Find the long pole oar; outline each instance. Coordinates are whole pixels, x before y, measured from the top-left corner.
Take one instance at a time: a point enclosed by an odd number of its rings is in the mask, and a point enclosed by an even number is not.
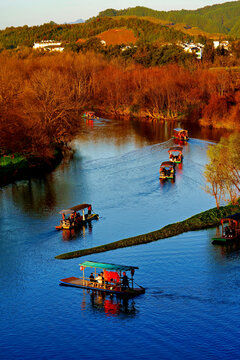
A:
[[[144,289],[141,285],[138,284],[134,281],[135,284],[141,288]]]

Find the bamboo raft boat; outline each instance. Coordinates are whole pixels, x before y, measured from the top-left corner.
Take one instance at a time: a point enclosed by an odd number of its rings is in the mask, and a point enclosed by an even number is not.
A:
[[[66,278],[60,280],[60,285],[68,286],[73,287],[77,287],[94,291],[98,291],[110,294],[115,294],[120,296],[129,297],[134,297],[145,293],[145,289],[141,286],[137,287],[137,288],[133,286],[134,281],[133,278],[135,270],[139,267],[103,263],[86,261],[80,264],[80,269],[83,273],[83,277],[74,277],[74,276]],[[93,276],[93,272],[90,276],[86,276],[85,271],[86,268],[93,268],[94,270],[95,276]],[[97,274],[97,269],[105,270],[104,271],[103,275]],[[126,271],[130,271],[131,275],[131,279],[126,276]]]
[[[240,238],[240,213],[237,213],[221,219],[222,235],[219,237],[212,238],[212,242],[213,244],[217,244],[226,245],[233,242],[239,242]]]
[[[60,221],[60,225],[56,226],[57,231],[58,230],[69,230],[74,228],[78,228],[92,221],[92,220],[96,220],[99,219],[99,215],[95,213],[92,213],[92,208],[91,204],[82,203],[84,204],[77,205],[67,209],[66,210],[62,210],[59,212],[62,216],[62,220]],[[86,209],[88,209],[88,213],[86,215],[85,212]],[[82,211],[82,214],[79,212]],[[65,217],[70,216],[67,218]]]

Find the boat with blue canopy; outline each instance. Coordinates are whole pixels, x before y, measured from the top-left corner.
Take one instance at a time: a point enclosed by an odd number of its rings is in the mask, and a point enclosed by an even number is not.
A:
[[[66,286],[77,287],[94,291],[98,291],[110,294],[114,294],[122,296],[134,297],[141,294],[145,293],[145,290],[142,286],[135,284],[139,287],[134,287],[134,281],[133,277],[136,269],[140,269],[138,267],[106,263],[88,261],[79,264],[82,272],[82,277],[74,277],[74,276],[60,280],[60,284]],[[130,277],[126,276],[126,272],[130,272]]]

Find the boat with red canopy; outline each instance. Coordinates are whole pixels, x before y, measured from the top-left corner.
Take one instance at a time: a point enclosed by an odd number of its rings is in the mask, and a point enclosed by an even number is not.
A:
[[[161,163],[159,171],[159,177],[161,180],[170,179],[174,179],[175,177],[175,166],[174,162],[170,161],[165,161]]]
[[[181,141],[187,141],[189,139],[188,135],[188,131],[184,129],[180,128],[175,128],[173,131],[173,138]]]
[[[240,239],[240,213],[236,213],[236,214],[231,215],[222,219],[221,218],[222,235],[219,237],[213,238],[213,244],[227,244]]]
[[[85,111],[83,114],[84,117],[88,119],[95,119],[96,117],[95,112],[93,111]]]
[[[60,225],[55,227],[58,230],[65,229],[67,230],[79,227],[95,219],[99,219],[99,215],[95,213],[92,213],[92,206],[91,204],[83,203],[84,204],[77,205],[72,207],[65,210],[62,210],[58,213],[62,215],[62,220],[60,221]],[[87,210],[87,214],[85,214],[85,210]],[[82,213],[79,212],[82,211]]]
[[[182,163],[183,157],[182,150],[183,152],[183,147],[179,146],[174,146],[176,147],[172,147],[168,150],[169,156],[169,160],[175,163]]]
[[[145,293],[145,290],[142,286],[138,285],[139,287],[134,287],[134,282],[133,278],[135,271],[138,267],[134,266],[130,266],[113,264],[88,261],[79,264],[82,272],[82,277],[71,277],[59,280],[61,285],[81,288],[95,291],[99,291],[111,294],[116,294],[118,295],[132,297]],[[93,269],[93,272],[89,275],[87,270],[88,268]],[[131,276],[130,278],[125,274],[130,271]],[[103,270],[100,273],[97,269]]]

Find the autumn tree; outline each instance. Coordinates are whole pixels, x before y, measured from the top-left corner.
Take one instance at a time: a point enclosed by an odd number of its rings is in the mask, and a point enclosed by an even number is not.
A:
[[[206,183],[205,191],[211,195],[214,196],[216,203],[217,208],[219,209],[220,203],[220,202],[223,198],[224,188],[224,182],[222,178],[222,175],[221,168],[219,165],[219,160],[221,149],[220,147],[216,146],[210,146],[208,149],[207,154],[210,160],[210,161],[205,167],[204,175],[207,185]]]
[[[207,184],[206,191],[215,197],[217,207],[219,208],[220,201],[222,200],[231,201],[232,203],[236,203],[239,197],[240,193],[240,161],[239,157],[240,147],[240,141],[239,134],[233,134],[226,138],[222,138],[218,144],[214,146],[209,147],[207,154],[210,160],[208,164],[206,165],[204,174]]]

